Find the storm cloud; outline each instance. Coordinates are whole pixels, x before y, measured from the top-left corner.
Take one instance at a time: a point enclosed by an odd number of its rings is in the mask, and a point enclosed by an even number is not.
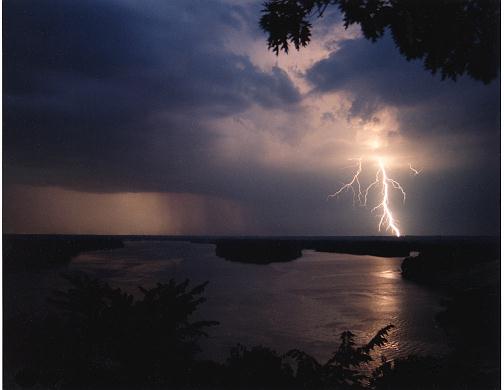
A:
[[[494,138],[500,133],[500,80],[495,80],[489,86],[465,76],[455,81],[449,79],[443,81],[440,75],[432,74],[424,70],[421,61],[408,61],[399,53],[390,36],[386,34],[383,38],[374,43],[363,39],[354,39],[340,42],[338,50],[333,51],[328,58],[319,61],[306,71],[306,76],[316,92],[320,94],[337,91],[345,91],[352,95],[352,101],[349,116],[370,120],[375,112],[385,106],[392,106],[399,109],[399,118],[402,131],[409,135],[434,136],[447,134],[466,135],[470,133],[491,133]]]
[[[261,2],[203,1],[115,1],[13,0],[4,2],[4,89],[3,96],[4,188],[5,230],[25,232],[106,232],[98,226],[104,215],[111,215],[122,227],[114,232],[138,232],[138,225],[147,233],[222,234],[375,234],[377,220],[366,210],[352,208],[347,195],[338,201],[325,199],[349,175],[346,158],[361,154],[360,129],[381,123],[387,137],[405,140],[395,148],[415,145],[414,157],[432,161],[424,176],[413,179],[406,170],[397,173],[408,188],[409,209],[402,207],[397,212],[411,234],[488,234],[498,231],[499,189],[499,79],[487,86],[466,78],[454,82],[426,72],[418,62],[406,62],[388,36],[374,44],[341,27],[337,11],[322,20],[307,51],[278,58],[267,52],[265,37],[258,28]],[[485,194],[470,186],[476,178],[485,181]],[[57,210],[60,203],[64,214],[48,218],[46,210]],[[477,218],[457,213],[461,209],[477,210]],[[124,208],[107,211],[118,199],[123,199]],[[467,194],[453,201],[453,191]],[[171,221],[154,221],[157,214]],[[448,166],[444,160],[464,162]],[[64,219],[65,212],[73,218],[70,222]],[[388,122],[398,125],[387,131]],[[121,213],[130,213],[128,222]]]
[[[287,108],[300,102],[300,94],[283,70],[274,67],[270,72],[262,72],[246,57],[231,53],[223,47],[226,31],[238,23],[231,7],[218,3],[209,6],[171,2],[162,17],[150,12],[139,15],[125,5],[97,1],[72,4],[65,1],[17,1],[6,3],[5,45],[4,49],[6,57],[4,103],[4,139],[7,165],[14,170],[7,170],[8,180],[37,180],[37,184],[56,184],[79,186],[83,179],[96,190],[108,191],[120,189],[122,180],[129,190],[149,190],[160,186],[158,176],[148,183],[148,171],[163,171],[167,175],[172,167],[184,169],[189,176],[205,156],[206,148],[215,136],[205,123],[213,118],[236,114],[252,105],[274,108]],[[137,171],[138,181],[128,173],[133,169]],[[161,153],[158,147],[161,143],[164,147]]]

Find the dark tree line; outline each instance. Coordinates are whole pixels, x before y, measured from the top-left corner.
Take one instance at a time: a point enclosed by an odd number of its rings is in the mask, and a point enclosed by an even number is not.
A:
[[[342,15],[345,28],[358,23],[365,38],[375,42],[389,31],[400,53],[409,60],[422,59],[425,69],[433,73],[440,72],[442,78],[456,79],[460,76],[466,74],[487,84],[498,76],[500,65],[500,2],[496,0],[269,0],[264,5],[260,26],[268,35],[268,47],[278,55],[280,51],[288,52],[292,44],[297,50],[311,42],[312,22],[322,16],[328,7],[338,7]]]

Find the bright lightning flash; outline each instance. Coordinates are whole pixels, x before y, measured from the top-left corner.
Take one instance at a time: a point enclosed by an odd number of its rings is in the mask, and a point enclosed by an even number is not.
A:
[[[406,199],[406,193],[399,182],[389,177],[382,159],[378,159],[378,169],[376,173],[375,179],[363,192],[359,177],[362,171],[362,158],[350,159],[357,162],[356,170],[351,180],[343,185],[338,191],[328,196],[328,198],[338,196],[344,191],[352,190],[354,206],[357,200],[359,205],[366,207],[369,193],[374,187],[380,187],[381,201],[371,209],[371,213],[380,210],[382,211],[378,227],[378,232],[382,229],[389,231],[399,238],[402,235],[399,229],[398,222],[394,217],[390,207],[390,202],[389,195],[392,188],[400,191],[403,197],[403,203]],[[410,163],[409,167],[416,176],[420,172],[413,168]]]
[[[378,231],[380,231],[382,227],[385,227],[385,230],[390,230],[399,238],[401,234],[397,222],[394,218],[392,213],[389,207],[389,185],[392,185],[392,187],[401,191],[403,196],[403,202],[405,202],[406,197],[406,193],[398,182],[388,177],[382,160],[379,160],[379,170],[377,174],[377,181],[379,176],[381,176],[382,198],[381,202],[378,205],[371,209],[371,212],[374,212],[375,210],[382,209],[383,213],[382,213],[378,227]]]

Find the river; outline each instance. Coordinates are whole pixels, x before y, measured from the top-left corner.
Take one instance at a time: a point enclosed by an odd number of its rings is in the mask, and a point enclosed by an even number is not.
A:
[[[188,277],[192,284],[210,281],[204,293],[207,300],[198,310],[197,318],[220,321],[220,325],[210,330],[210,338],[202,343],[205,356],[220,360],[227,356],[230,348],[238,343],[250,346],[259,344],[284,352],[293,348],[302,349],[324,362],[339,345],[339,334],[346,329],[355,333],[358,342],[363,342],[373,336],[377,330],[389,324],[395,325],[387,345],[378,352],[390,358],[412,354],[440,354],[448,350],[442,330],[436,325],[435,316],[441,309],[440,297],[436,292],[402,279],[400,273],[401,258],[391,258],[318,252],[305,250],[302,257],[290,262],[261,265],[230,262],[216,256],[214,245],[167,241],[127,241],[124,248],[84,253],[75,258],[65,267],[65,271],[83,271],[107,281],[114,286],[141,296],[138,286],[148,287],[172,278],[181,281]]]

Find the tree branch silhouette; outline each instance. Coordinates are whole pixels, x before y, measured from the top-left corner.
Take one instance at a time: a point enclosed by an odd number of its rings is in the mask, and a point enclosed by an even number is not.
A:
[[[313,24],[310,19],[322,17],[328,6],[338,7],[342,15],[345,28],[358,23],[365,38],[374,42],[389,31],[395,44],[400,52],[407,60],[418,59],[423,61],[424,68],[434,74],[439,72],[442,78],[456,79],[465,74],[486,84],[495,79],[498,75],[500,64],[500,2],[494,0],[318,0],[269,0],[264,5],[260,26],[268,35],[268,47],[278,56],[281,50],[288,54],[291,44],[298,50],[308,45],[311,40]]]

